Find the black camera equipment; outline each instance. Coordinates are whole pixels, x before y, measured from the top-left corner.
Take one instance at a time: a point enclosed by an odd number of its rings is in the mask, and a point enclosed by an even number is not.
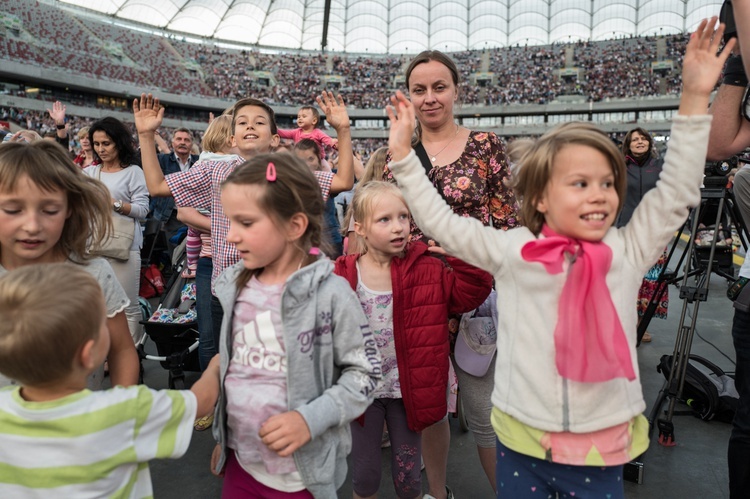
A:
[[[725,0],[721,8],[719,16],[719,21],[725,24],[725,30],[723,38],[724,42],[728,42],[731,38],[736,36],[737,32],[731,0]]]
[[[738,208],[732,190],[727,187],[728,180],[727,175],[738,163],[738,157],[706,164],[704,186],[701,190],[701,203],[693,209],[669,248],[667,262],[671,262],[681,243],[684,234],[690,236],[674,268],[683,269],[682,273],[668,269],[665,264],[658,277],[656,287],[645,312],[638,325],[637,336],[639,344],[668,286],[680,282],[679,297],[683,304],[672,357],[673,361],[669,376],[660,391],[648,418],[652,436],[655,424],[659,430],[658,442],[665,446],[675,446],[674,426],[672,419],[675,414],[675,405],[682,395],[700,303],[707,300],[711,274],[714,273],[729,280],[734,280],[733,255],[732,245],[726,242],[726,235],[731,236],[733,227],[746,251],[748,247],[748,232]],[[699,223],[709,224],[713,219],[714,235],[709,246],[696,246],[696,239],[699,233]],[[643,463],[634,461],[626,465],[626,480],[630,477],[642,479]],[[664,417],[658,417],[666,400],[669,408],[664,411]],[[692,312],[687,314],[691,306]]]

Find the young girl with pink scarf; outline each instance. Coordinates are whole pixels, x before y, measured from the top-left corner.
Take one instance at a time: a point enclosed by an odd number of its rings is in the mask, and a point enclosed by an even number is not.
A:
[[[441,244],[451,254],[494,275],[498,297],[498,337],[492,421],[497,437],[497,497],[597,496],[623,498],[622,467],[648,447],[648,428],[636,354],[636,317],[632,305],[644,275],[688,215],[688,207],[698,205],[711,118],[707,113],[709,98],[734,41],[717,54],[724,26],[713,32],[717,18],[702,21],[688,44],[683,65],[683,92],[659,184],[645,195],[626,227],[612,227],[624,200],[626,177],[622,155],[606,135],[588,123],[568,123],[555,128],[531,145],[521,158],[515,184],[516,195],[522,199],[522,218],[527,226],[502,232],[483,226],[478,220],[456,216],[433,188],[411,146],[415,109],[399,91],[392,99],[387,111],[391,124],[389,144],[393,160],[390,166],[418,226],[428,233],[441,234]]]

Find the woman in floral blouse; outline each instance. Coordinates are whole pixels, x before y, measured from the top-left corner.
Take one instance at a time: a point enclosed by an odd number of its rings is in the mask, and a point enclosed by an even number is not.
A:
[[[473,131],[459,125],[454,119],[453,108],[459,97],[459,74],[455,63],[446,55],[438,51],[425,51],[416,56],[406,70],[406,83],[418,120],[417,134],[414,140],[414,147],[422,146],[430,165],[426,170],[429,178],[455,213],[480,220],[486,225],[505,230],[519,225],[516,200],[511,187],[510,171],[502,142],[494,133]],[[491,403],[490,398],[493,386],[494,358],[487,374],[480,378],[469,375],[454,364],[469,425],[475,438],[482,467],[495,491],[495,435],[490,422]],[[450,435],[447,419],[423,431],[423,453],[430,486],[430,495],[440,499],[451,495],[445,487],[446,469]],[[412,221],[411,240],[423,239],[430,245],[439,244],[440,234],[425,235]],[[460,318],[451,318],[449,329],[453,346]],[[384,180],[394,181],[389,170],[384,168]]]

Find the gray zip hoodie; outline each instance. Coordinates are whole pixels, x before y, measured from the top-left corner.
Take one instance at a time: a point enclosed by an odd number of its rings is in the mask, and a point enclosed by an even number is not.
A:
[[[282,295],[281,309],[287,358],[287,403],[289,410],[300,412],[307,424],[313,439],[293,454],[295,463],[305,485],[315,498],[326,499],[336,497],[336,490],[343,484],[347,472],[346,457],[351,450],[350,422],[361,415],[372,402],[372,394],[381,375],[381,357],[359,301],[346,280],[333,274],[333,262],[321,256],[316,262],[300,269],[287,279]],[[225,378],[231,356],[231,328],[234,304],[238,295],[236,280],[244,265],[239,262],[224,271],[215,282],[215,291],[224,311],[220,342],[221,380]],[[226,403],[222,384],[213,432],[223,451],[216,468],[219,472],[226,463]]]

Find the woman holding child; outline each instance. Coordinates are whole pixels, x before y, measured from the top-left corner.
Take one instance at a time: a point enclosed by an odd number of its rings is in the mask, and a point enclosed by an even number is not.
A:
[[[505,230],[519,226],[516,200],[510,186],[510,172],[502,142],[494,133],[473,131],[458,124],[454,118],[454,106],[459,98],[459,74],[455,63],[446,55],[438,51],[423,51],[412,60],[406,71],[406,82],[418,123],[413,144],[432,183],[454,212],[462,216],[476,218],[486,225]],[[491,404],[490,399],[493,385],[494,359],[483,377],[471,376],[454,363],[470,428],[474,435],[481,463],[491,485],[495,490],[495,437],[490,421]],[[446,485],[446,470],[450,436],[448,423],[446,419],[424,430],[422,444],[431,495],[439,499],[452,496]],[[425,234],[411,221],[411,240],[423,240],[430,245],[439,244],[440,234]],[[449,321],[452,349],[458,329],[460,317],[454,317]],[[394,181],[390,171],[385,168],[384,179]]]

